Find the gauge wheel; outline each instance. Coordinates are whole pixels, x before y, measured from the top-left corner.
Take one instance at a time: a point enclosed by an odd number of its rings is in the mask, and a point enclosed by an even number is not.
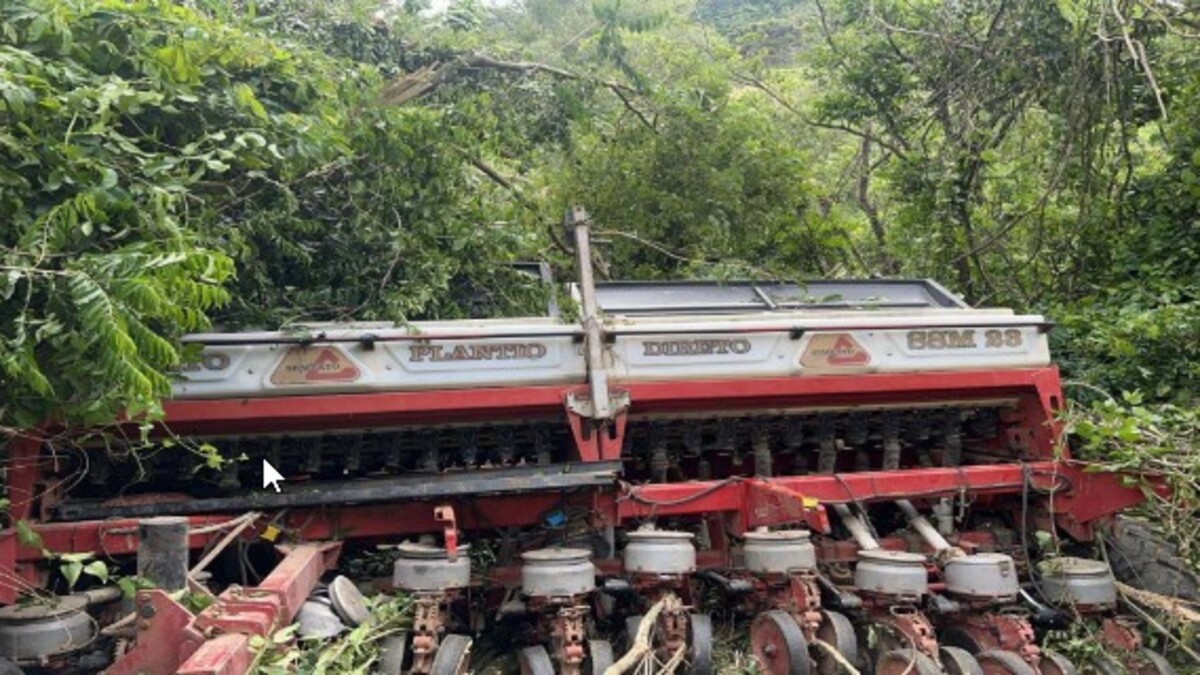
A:
[[[938,635],[938,642],[940,646],[951,646],[959,648],[967,652],[972,655],[977,655],[985,650],[983,646],[978,642],[971,632],[960,627],[951,626],[940,631]]]
[[[935,661],[927,655],[915,649],[907,648],[903,649],[893,649],[882,654],[876,662],[875,675],[940,675],[943,671]]]
[[[858,668],[858,642],[854,627],[848,618],[839,612],[829,611],[822,611],[822,621],[816,632],[817,638],[835,649],[845,661]],[[838,660],[821,645],[817,645],[814,652],[818,675],[836,675],[844,670]]]
[[[963,648],[944,645],[939,647],[939,656],[948,675],[983,675],[984,671],[976,658]]]
[[[408,636],[405,631],[385,638],[382,642],[380,652],[380,662],[375,672],[379,675],[400,675],[404,673],[407,654],[407,642]]]
[[[465,675],[469,671],[470,659],[470,652],[473,642],[471,638],[461,635],[451,634],[445,636],[440,642],[431,667],[431,675]]]
[[[555,675],[554,667],[546,648],[540,645],[523,648],[518,655],[520,670],[521,675]]]
[[[767,675],[808,675],[810,671],[810,658],[808,652],[808,646],[800,626],[792,615],[783,611],[775,610],[759,614],[753,621],[750,631],[751,648],[758,665],[759,670]]]
[[[1042,650],[1042,657],[1039,667],[1040,675],[1078,675],[1078,669],[1074,664],[1061,654],[1052,650]]]
[[[1140,675],[1176,675],[1176,671],[1164,657],[1156,652],[1144,648],[1138,651],[1138,657],[1141,663],[1135,671]]]
[[[1014,652],[1003,650],[987,650],[976,655],[976,659],[982,667],[984,675],[1038,675],[1037,671]]]
[[[586,672],[590,672],[593,675],[602,675],[614,662],[613,648],[610,642],[606,640],[588,640],[588,667]]]
[[[633,646],[639,626],[643,617],[642,615],[633,615],[625,618],[624,648],[627,650]],[[650,636],[653,637],[653,631]]]
[[[711,617],[707,614],[691,614],[689,618],[689,650],[688,659],[691,675],[713,675],[714,671],[712,650],[713,644],[713,631]]]
[[[1090,672],[1094,672],[1097,675],[1128,675],[1126,669],[1111,657],[1101,655],[1089,663],[1090,668]]]

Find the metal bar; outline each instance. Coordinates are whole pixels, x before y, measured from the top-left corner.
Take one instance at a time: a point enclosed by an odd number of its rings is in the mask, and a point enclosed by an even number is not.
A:
[[[238,633],[218,635],[206,641],[174,671],[176,675],[240,675],[250,672],[254,662],[254,655],[249,643],[249,636]]]
[[[279,526],[300,540],[323,540],[339,538],[369,539],[419,534],[437,531],[442,527],[432,516],[433,510],[427,501],[410,501],[364,505],[337,505],[290,510]],[[538,522],[540,515],[567,506],[594,508],[593,492],[579,490],[565,494],[559,491],[482,496],[464,495],[453,502],[458,513],[458,526],[464,530],[491,529],[501,527],[530,525]],[[58,523],[31,523],[43,543],[45,550],[58,553],[93,551],[108,557],[133,554],[138,551],[137,520],[119,519]],[[218,545],[227,528],[211,529],[215,524],[228,524],[236,530],[239,526],[231,524],[228,515],[188,516],[191,526],[189,549],[196,550]],[[44,559],[43,548],[19,547],[12,556],[21,569]]]
[[[494,339],[508,339],[562,337],[580,338],[586,334],[581,329],[559,329],[535,332],[487,333],[462,334],[417,333],[402,335],[377,335],[364,328],[362,335],[329,337],[319,332],[311,336],[289,336],[283,335],[267,337],[207,334],[198,334],[185,336],[180,340],[185,344],[199,344],[207,346],[232,346],[341,344],[447,341]]]
[[[880,547],[878,542],[870,532],[861,518],[852,512],[847,504],[834,504],[833,508],[846,528],[857,542],[861,550],[874,550]]]
[[[177,433],[199,432],[228,434],[241,432],[323,430],[332,428],[377,427],[401,424],[454,422],[463,420],[538,419],[561,419],[563,403],[568,392],[576,388],[578,384],[571,385],[426,391],[219,399],[198,399],[170,401],[166,403],[166,427]]]
[[[583,315],[581,319],[585,333],[585,351],[592,404],[592,417],[601,420],[609,418],[611,414],[609,398],[607,370],[604,361],[604,332],[596,300],[596,294],[590,247],[590,221],[588,215],[582,208],[576,207],[567,218],[567,223],[574,231]]]
[[[139,522],[135,519],[110,520],[63,523],[35,523],[31,524],[41,540],[44,548],[54,553],[92,551],[108,556],[136,553],[140,544],[137,529]],[[196,529],[228,522],[230,518],[226,515],[189,516],[190,529],[188,545],[190,549],[204,548],[221,536],[221,531],[214,530],[197,534]],[[23,562],[40,560],[44,557],[40,548],[19,547],[16,552],[16,561]],[[6,530],[1,536],[8,536]]]
[[[952,546],[923,515],[912,505],[911,501],[904,499],[895,502],[910,524],[938,554],[950,550]]]
[[[753,291],[757,297],[761,300],[768,309],[773,310],[777,309],[778,305],[764,292],[758,284],[752,286]]]
[[[276,625],[289,622],[299,610],[302,604],[318,583],[322,575],[336,561],[338,550],[337,546],[307,544],[298,546],[290,550],[285,557],[257,587],[257,591],[274,593],[282,600],[282,612]]]
[[[874,402],[920,402],[950,393],[957,399],[1003,396],[1031,392],[1044,387],[1059,388],[1057,367],[1042,368],[985,371],[938,372],[780,378],[766,378],[751,380],[699,380],[683,383],[670,381],[621,383],[622,388],[628,391],[633,402],[631,412],[637,414],[695,409],[719,403],[722,410],[733,407],[819,404],[826,407],[848,404],[868,404]]]
[[[54,511],[60,520],[74,520],[232,512],[257,511],[284,508],[371,503],[405,500],[439,499],[457,496],[571,489],[579,487],[611,485],[620,469],[620,462],[594,462],[583,464],[558,464],[547,467],[527,467],[491,470],[476,470],[436,475],[420,475],[347,482],[320,482],[295,485],[280,493],[259,492],[233,497],[144,504],[109,505],[93,503],[62,503]]]
[[[974,323],[967,316],[958,321],[920,322],[884,326],[861,324],[842,325],[791,323],[772,326],[738,327],[716,327],[709,329],[672,329],[667,327],[652,329],[611,328],[603,331],[606,336],[629,337],[656,335],[704,335],[824,332],[873,330],[878,331],[926,329],[977,328],[1012,328],[1035,327],[1045,333],[1056,325],[1050,321],[1015,321],[996,323]],[[188,336],[183,339],[184,343],[211,346],[299,345],[407,342],[452,341],[555,337],[585,338],[590,333],[586,330],[561,330],[533,333],[440,334],[426,333],[410,335],[377,336],[367,333],[359,337],[324,337],[320,334],[310,337],[240,337],[233,335],[222,337]],[[836,309],[841,306],[827,305],[805,305],[804,309]],[[785,309],[789,305],[778,305]],[[757,308],[745,307],[750,311]]]
[[[255,635],[266,637],[273,631],[293,620],[305,598],[312,592],[322,575],[335,566],[341,543],[308,543],[288,549],[283,559],[258,587],[245,589],[234,587],[227,589],[217,601],[195,616],[161,590],[141,591],[137,597],[139,624],[134,647],[120,658],[107,672],[117,675],[184,673],[188,675],[243,675],[249,672],[255,660],[249,637]]]
[[[726,327],[709,329],[690,328],[686,329],[657,328],[645,329],[610,329],[607,334],[615,337],[701,334],[748,334],[781,333],[803,334],[809,332],[876,331],[880,332],[921,329],[953,329],[994,328],[999,329],[1010,328],[1035,327],[1044,332],[1054,327],[1054,322],[1040,321],[992,323],[971,323],[966,321],[948,322],[915,322],[910,324],[878,325],[855,324],[849,325],[805,325],[801,323],[790,323],[785,326]]]
[[[973,495],[1005,493],[1019,493],[1023,486],[1027,471],[1046,473],[1054,471],[1057,464],[1054,460],[1027,464],[1007,464],[960,467],[809,475],[760,479],[789,489],[825,504],[838,504],[953,495],[964,491]],[[630,488],[618,504],[618,514],[621,519],[702,513],[710,511],[740,511],[743,503],[740,494],[746,483],[737,481],[693,482],[684,483],[652,484]]]
[[[166,427],[176,433],[234,434],[328,429],[460,421],[464,419],[561,419],[564,399],[577,385],[527,387],[246,398],[177,400],[166,402]],[[856,403],[896,401],[918,403],[938,394],[953,394],[955,398],[1009,395],[1043,387],[1058,392],[1060,388],[1057,367],[1012,370],[836,375],[810,377],[641,382],[622,383],[621,387],[630,393],[634,413],[684,409],[707,405],[725,409],[740,402],[801,402],[805,399],[824,402],[852,401]]]

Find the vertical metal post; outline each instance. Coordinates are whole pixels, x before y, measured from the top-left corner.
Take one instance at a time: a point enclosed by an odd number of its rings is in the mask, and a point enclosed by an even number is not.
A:
[[[137,572],[139,576],[146,579],[165,591],[176,591],[186,587],[188,570],[188,519],[184,517],[156,517],[139,521],[139,545],[137,553]]]
[[[598,419],[611,418],[607,373],[603,359],[604,338],[595,295],[595,286],[590,247],[590,218],[583,208],[575,207],[567,217],[567,227],[573,230],[579,275],[582,306],[582,322],[585,333],[585,351],[593,410],[593,418]]]

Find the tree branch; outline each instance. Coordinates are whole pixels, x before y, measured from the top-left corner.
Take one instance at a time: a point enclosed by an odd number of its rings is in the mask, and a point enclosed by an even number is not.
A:
[[[382,96],[384,103],[399,106],[427,96],[456,77],[462,69],[490,69],[504,72],[545,74],[563,80],[593,82],[608,89],[616,95],[625,107],[637,117],[640,122],[653,132],[659,133],[654,124],[630,100],[629,95],[638,93],[635,88],[617,81],[597,79],[540,62],[514,61],[504,61],[480,53],[470,53],[451,61],[423,68],[398,78],[385,87]]]

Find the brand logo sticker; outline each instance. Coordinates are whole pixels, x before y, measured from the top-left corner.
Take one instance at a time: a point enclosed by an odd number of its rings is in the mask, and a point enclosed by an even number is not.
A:
[[[357,381],[361,376],[361,371],[344,352],[335,347],[293,347],[285,355],[271,376],[270,381],[277,385],[301,385],[331,383],[345,383]]]
[[[849,333],[818,334],[812,338],[800,359],[801,365],[808,367],[854,367],[868,365],[872,359],[868,351]]]

